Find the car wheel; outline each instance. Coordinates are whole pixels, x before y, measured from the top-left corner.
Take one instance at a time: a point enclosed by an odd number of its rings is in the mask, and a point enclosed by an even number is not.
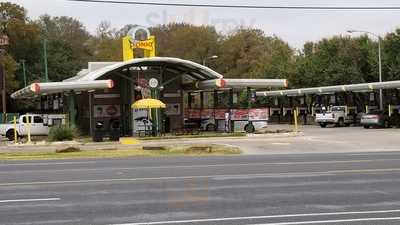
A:
[[[328,125],[324,123],[320,123],[320,127],[322,128],[326,128],[327,126]]]
[[[371,127],[368,125],[364,125],[364,127],[365,129],[369,129]]]
[[[384,121],[384,128],[390,128],[390,122],[388,121]]]
[[[14,141],[15,140],[14,133],[14,129],[11,129],[6,132],[6,136],[9,141]],[[18,132],[17,134],[17,139],[18,137]]]
[[[206,128],[206,131],[215,131],[216,130],[216,126],[213,124],[208,124]]]
[[[340,118],[338,122],[338,127],[343,127],[344,125],[344,119],[342,118]]]
[[[247,124],[244,129],[246,129],[244,130],[248,133],[254,133],[255,131],[255,127],[251,124]]]

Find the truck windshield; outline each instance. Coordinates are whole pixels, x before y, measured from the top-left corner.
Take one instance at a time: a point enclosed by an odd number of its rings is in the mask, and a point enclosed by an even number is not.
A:
[[[345,107],[332,107],[332,111],[343,111],[344,112],[345,111]]]

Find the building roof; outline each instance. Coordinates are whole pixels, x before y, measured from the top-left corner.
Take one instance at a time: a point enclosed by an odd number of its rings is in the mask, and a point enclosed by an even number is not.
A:
[[[329,86],[309,88],[297,89],[283,90],[271,91],[257,92],[256,95],[259,96],[300,96],[310,94],[330,94],[340,92],[357,92],[370,91],[382,89],[395,89],[400,88],[400,80],[395,81],[391,81],[371,83],[363,83],[359,84],[343,85]]]
[[[90,63],[88,68],[80,71],[77,75],[61,82],[41,83],[34,83],[12,94],[11,98],[29,98],[49,94],[77,91],[93,91],[99,89],[104,89],[111,88],[110,84],[111,80],[106,80],[105,76],[114,72],[119,72],[125,69],[133,68],[139,70],[144,70],[150,67],[163,67],[170,73],[181,75],[189,83],[194,83],[198,84],[196,88],[207,89],[232,88],[238,88],[249,87],[259,89],[274,87],[287,87],[287,81],[283,79],[272,80],[270,79],[223,79],[222,75],[207,67],[194,62],[177,58],[163,57],[153,57],[151,58],[139,58],[123,62],[94,62]]]
[[[201,80],[220,79],[224,77],[222,75],[207,67],[194,62],[177,58],[163,57],[154,57],[150,58],[139,58],[128,61],[113,63],[112,64],[99,69],[78,75],[66,80],[69,81],[93,81],[101,78],[102,76],[114,71],[126,67],[132,67],[161,66],[165,66],[171,71],[184,75],[186,74],[193,78],[197,80]]]

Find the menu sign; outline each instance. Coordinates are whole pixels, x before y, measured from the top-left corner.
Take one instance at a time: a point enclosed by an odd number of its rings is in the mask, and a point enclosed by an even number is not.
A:
[[[248,120],[249,118],[249,110],[247,109],[232,109],[231,112],[231,120],[235,121]]]
[[[200,119],[201,117],[201,110],[197,109],[188,109],[187,111],[187,115],[189,119]]]
[[[201,112],[201,118],[204,119],[209,119],[213,117],[213,113],[215,111],[212,109],[203,109]]]
[[[218,120],[225,120],[225,114],[230,111],[227,109],[215,109],[215,119]]]
[[[269,109],[267,108],[263,108],[259,109],[250,109],[249,112],[249,121],[264,121],[269,119]]]

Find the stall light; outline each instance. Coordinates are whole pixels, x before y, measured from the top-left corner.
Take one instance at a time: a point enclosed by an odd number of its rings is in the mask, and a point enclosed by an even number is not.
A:
[[[39,94],[40,92],[40,85],[38,83],[35,83],[31,84],[30,88],[32,92],[36,93],[34,94]]]
[[[108,88],[113,88],[115,84],[116,83],[112,80],[108,80],[107,83]]]
[[[216,83],[216,87],[223,88],[226,86],[226,81],[223,79],[217,79],[215,85]]]

